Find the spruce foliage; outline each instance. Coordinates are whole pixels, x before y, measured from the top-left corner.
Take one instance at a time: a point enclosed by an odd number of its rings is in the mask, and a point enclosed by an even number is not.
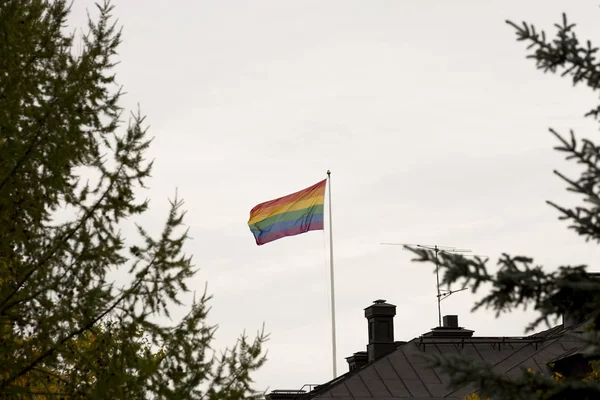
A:
[[[486,260],[479,258],[469,259],[456,255],[440,253],[440,267],[443,271],[442,284],[453,284],[457,282],[470,286],[475,293],[483,284],[491,286],[491,292],[474,305],[474,309],[491,308],[498,314],[523,306],[533,306],[540,316],[528,326],[528,331],[534,330],[543,322],[549,324],[567,313],[579,321],[589,321],[585,332],[577,337],[586,345],[584,350],[590,361],[591,371],[585,379],[568,379],[558,376],[545,376],[525,370],[519,379],[511,379],[491,371],[489,365],[456,357],[437,358],[434,363],[450,373],[454,385],[472,384],[480,389],[471,398],[489,398],[494,400],[569,399],[600,399],[599,368],[596,360],[600,358],[600,281],[591,274],[584,265],[572,265],[552,266],[554,272],[547,272],[530,257],[503,254],[499,260],[497,272],[490,273]],[[594,91],[600,89],[600,62],[598,58],[598,48],[593,46],[590,41],[580,41],[575,32],[575,26],[563,15],[562,21],[555,25],[557,32],[553,39],[530,24],[507,22],[516,32],[517,40],[527,43],[528,57],[536,62],[536,67],[546,73],[551,73],[570,78],[574,85],[582,84]],[[590,140],[577,138],[574,132],[564,135],[550,128],[551,133],[558,139],[556,150],[565,154],[567,160],[576,162],[581,168],[580,176],[572,179],[559,172],[554,173],[566,183],[568,190],[581,196],[581,204],[574,207],[567,207],[548,201],[559,213],[559,219],[570,222],[570,228],[587,241],[600,242],[600,147]],[[416,262],[435,262],[435,255],[430,251],[411,249],[417,255]],[[584,116],[598,120],[600,114],[600,104],[587,112]]]
[[[150,144],[143,118],[138,112],[125,124],[122,120],[124,110],[118,105],[122,94],[114,73],[121,32],[112,16],[113,8],[109,1],[99,4],[82,37],[67,32],[68,3],[64,0],[8,0],[0,2],[0,366],[0,397],[10,399],[109,399],[246,399],[256,395],[250,374],[264,362],[263,344],[267,336],[260,332],[254,340],[242,335],[234,347],[217,354],[210,347],[216,328],[207,321],[209,295],[205,293],[190,304],[184,302],[190,280],[196,272],[190,257],[181,250],[189,237],[183,226],[182,200],[174,198],[162,232],[156,238],[138,224],[138,238],[124,238],[119,227],[126,220],[138,221],[148,208],[148,201],[135,197],[148,182],[152,165],[144,156]],[[168,325],[163,323],[174,305],[187,308],[186,316]],[[115,274],[125,278],[114,281]]]

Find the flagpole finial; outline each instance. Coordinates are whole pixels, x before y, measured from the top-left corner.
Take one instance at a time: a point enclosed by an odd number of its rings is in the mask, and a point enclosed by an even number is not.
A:
[[[331,175],[331,171],[329,170],[327,170],[327,175],[330,176]]]

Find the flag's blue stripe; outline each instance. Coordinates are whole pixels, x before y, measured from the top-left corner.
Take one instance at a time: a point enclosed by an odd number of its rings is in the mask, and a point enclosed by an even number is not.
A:
[[[260,230],[256,230],[252,229],[252,232],[256,240],[257,239],[269,234],[274,233],[278,231],[290,229],[302,226],[308,226],[312,222],[323,222],[324,214],[320,213],[318,214],[308,214],[300,219],[294,220],[285,221],[277,222],[269,226],[265,227]]]

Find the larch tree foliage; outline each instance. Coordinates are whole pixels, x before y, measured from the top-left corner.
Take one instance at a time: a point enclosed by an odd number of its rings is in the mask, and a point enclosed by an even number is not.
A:
[[[482,285],[491,286],[491,292],[475,304],[474,309],[490,308],[496,311],[496,315],[521,307],[533,307],[540,315],[527,327],[528,332],[534,330],[544,321],[546,325],[567,313],[580,321],[589,321],[585,333],[577,335],[589,360],[600,358],[600,280],[594,278],[584,265],[566,265],[550,266],[553,272],[547,272],[529,256],[501,255],[496,273],[490,272],[486,260],[478,258],[473,259],[442,253],[440,259],[443,276],[442,284],[460,283],[470,286],[475,293]],[[524,371],[521,377],[513,380],[495,373],[484,363],[474,362],[458,357],[435,358],[434,363],[449,372],[454,385],[473,384],[480,390],[469,398],[487,398],[495,400],[565,399],[600,399],[599,369],[596,361],[591,361],[592,372],[584,379],[568,379],[556,375],[550,376]],[[534,60],[538,69],[572,79],[573,84],[585,85],[593,91],[600,89],[600,63],[598,59],[598,48],[588,41],[582,42],[575,33],[575,25],[568,22],[564,14],[562,21],[556,25],[557,33],[552,39],[529,23],[506,22],[516,31],[517,39],[528,44],[528,58]],[[549,129],[559,142],[555,149],[566,155],[566,159],[577,163],[582,168],[579,177],[571,178],[555,170],[556,175],[565,182],[568,190],[581,196],[581,203],[573,207],[559,205],[551,201],[547,203],[558,211],[560,220],[568,221],[572,229],[586,241],[600,242],[600,147],[590,140],[578,138],[573,131],[566,134]],[[436,261],[433,252],[411,249],[417,256],[415,261],[428,262]],[[600,114],[600,104],[587,112],[584,116],[598,120]]]
[[[138,221],[148,208],[148,201],[136,199],[136,193],[147,184],[152,164],[143,157],[150,144],[142,116],[134,113],[127,124],[122,122],[121,93],[113,71],[121,34],[111,15],[113,8],[109,1],[98,5],[97,17],[90,18],[86,30],[79,35],[67,32],[68,4],[63,0],[7,0],[0,2],[0,398],[15,399],[145,399],[246,399],[257,395],[250,374],[265,362],[263,347],[266,336],[262,332],[250,339],[243,333],[233,347],[217,353],[210,346],[217,328],[207,322],[209,296],[205,293],[192,301],[188,282],[196,272],[191,259],[182,249],[188,237],[183,225],[182,201],[174,198],[163,231],[155,237],[138,224],[138,238],[123,238],[119,226],[126,220]],[[169,306],[185,307],[187,313],[181,319],[169,320]],[[115,271],[127,278],[114,282]]]

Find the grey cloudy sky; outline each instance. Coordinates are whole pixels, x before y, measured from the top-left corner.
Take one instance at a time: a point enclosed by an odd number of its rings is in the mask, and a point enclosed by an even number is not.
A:
[[[117,1],[115,13],[125,30],[117,70],[119,82],[125,86],[124,107],[135,110],[139,102],[155,140],[150,154],[156,161],[150,190],[142,194],[152,199],[151,209],[141,223],[156,231],[161,227],[175,189],[186,200],[187,220],[192,238],[187,248],[200,270],[193,284],[201,293],[206,281],[213,296],[210,321],[220,325],[215,346],[232,345],[241,331],[256,332],[264,321],[271,336],[267,364],[255,376],[258,388],[298,388],[305,383],[323,383],[331,378],[327,232],[310,232],[257,247],[247,225],[249,210],[258,203],[305,188],[324,178],[327,168],[332,170],[339,375],[348,369],[343,358],[366,348],[367,332],[363,309],[380,297],[397,305],[396,340],[409,340],[437,325],[433,267],[410,262],[410,254],[379,242],[409,242],[465,247],[495,259],[503,252],[530,255],[550,270],[564,263],[586,263],[598,271],[599,247],[580,240],[544,201],[550,199],[570,205],[575,201],[552,171],[576,172],[552,147],[557,144],[547,127],[564,132],[571,128],[589,138],[597,135],[597,124],[581,116],[597,102],[597,96],[583,88],[572,88],[570,81],[537,71],[504,19],[531,21],[550,30],[564,10],[579,26],[580,36],[600,41],[599,8],[596,1],[500,0],[444,1],[440,0],[302,1]],[[463,291],[443,302],[443,314],[458,314],[460,323],[480,335],[521,335],[533,314],[518,311],[495,320],[492,311],[469,312],[478,295]],[[94,9],[92,1],[75,1],[71,25],[84,26],[86,8]]]

